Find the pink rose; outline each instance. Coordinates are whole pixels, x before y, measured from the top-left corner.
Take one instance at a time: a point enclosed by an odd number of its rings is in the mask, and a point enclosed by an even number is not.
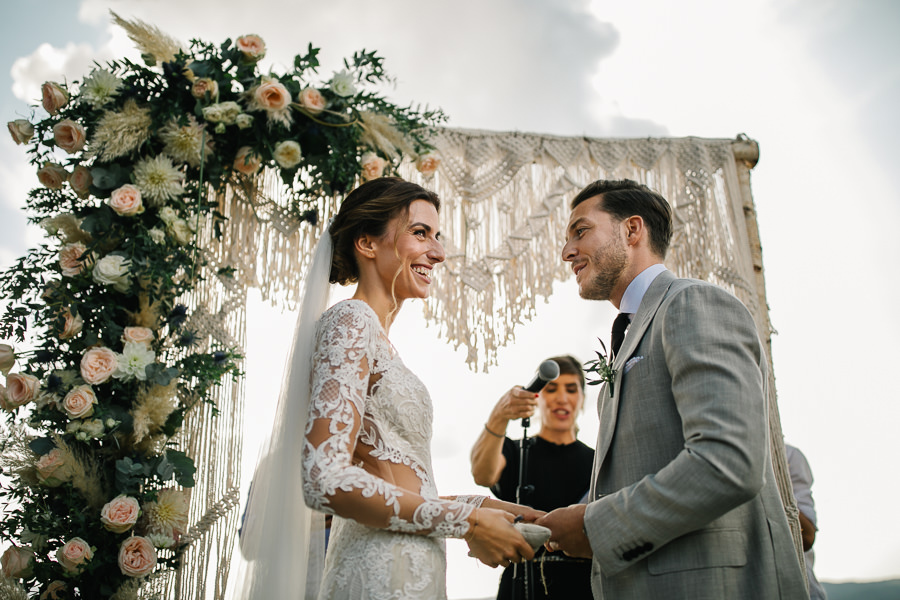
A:
[[[118,564],[121,571],[124,575],[131,577],[142,577],[151,573],[156,566],[157,562],[157,558],[156,551],[151,542],[145,537],[137,536],[133,536],[126,539],[121,545],[118,557]]]
[[[73,572],[78,572],[83,564],[87,562],[93,558],[93,551],[86,541],[78,537],[76,537],[66,542],[66,544],[57,550],[56,556],[58,561],[66,571]]]
[[[140,511],[139,503],[135,498],[123,495],[119,495],[105,505],[101,510],[101,522],[106,529],[115,533],[123,533],[133,527],[137,521]]]
[[[49,487],[57,487],[72,477],[72,470],[71,466],[66,459],[66,456],[59,448],[55,448],[46,454],[42,455],[35,464],[35,468],[38,478],[41,482]]]
[[[144,208],[140,189],[133,185],[129,184],[125,184],[112,192],[111,196],[108,203],[114,212],[121,216],[132,216],[140,214],[144,212]]]
[[[115,371],[117,367],[117,356],[115,352],[108,348],[104,347],[94,347],[87,351],[83,356],[80,365],[81,376],[86,383],[93,385],[101,384],[107,381]]]
[[[387,163],[386,160],[372,152],[367,152],[361,157],[362,177],[365,181],[371,180],[382,176]]]
[[[440,164],[441,159],[432,153],[429,153],[419,156],[415,163],[416,169],[425,176],[431,175],[435,172]]]
[[[95,393],[89,385],[79,385],[69,391],[62,401],[62,407],[70,419],[83,419],[93,414],[93,407],[98,401]]]
[[[57,146],[64,150],[69,154],[73,154],[81,150],[85,146],[86,138],[86,134],[84,128],[79,124],[71,120],[67,119],[56,124],[53,128],[54,140]]]
[[[14,365],[16,360],[14,349],[11,345],[5,344],[0,344],[0,372],[5,376],[7,375]]]
[[[69,175],[68,180],[69,185],[79,198],[87,198],[90,194],[90,187],[92,183],[92,177],[90,169],[82,165],[79,165],[74,168],[72,173]]]
[[[7,123],[9,132],[16,144],[24,144],[32,139],[34,132],[34,128],[29,121],[22,119],[18,119]]]
[[[73,315],[68,308],[62,312],[61,317],[63,320],[63,325],[62,330],[59,334],[60,339],[70,339],[77,335],[81,332],[83,325],[83,319],[77,314]]]
[[[154,333],[151,329],[144,327],[135,327],[125,327],[121,340],[124,343],[132,342],[141,343],[148,347],[149,347],[154,337]]]
[[[45,162],[41,168],[37,172],[38,179],[41,184],[50,189],[62,189],[64,183],[67,181],[69,174],[63,166],[57,163]]]
[[[39,600],[62,600],[64,597],[64,593],[66,589],[66,585],[63,581],[57,580],[53,580],[41,594]]]
[[[266,48],[264,41],[257,35],[251,34],[238,37],[235,42],[238,49],[247,60],[255,62],[261,59],[265,56]]]
[[[28,578],[31,574],[31,563],[34,553],[27,549],[14,546],[10,546],[3,554],[0,558],[0,564],[4,576],[10,578]]]
[[[63,107],[68,103],[69,97],[68,93],[61,87],[57,84],[53,82],[45,82],[42,86],[42,104],[44,108],[49,114],[54,115]]]
[[[291,101],[290,94],[283,84],[275,80],[268,80],[262,82],[255,90],[253,95],[255,102],[259,107],[268,111],[279,111],[288,107]]]
[[[310,114],[315,115],[320,113],[326,108],[326,101],[323,95],[316,88],[308,87],[300,92],[298,98],[298,103]]]
[[[0,409],[5,410],[11,412],[15,408],[9,404],[7,398],[6,390],[4,386],[0,384]]]
[[[218,85],[216,81],[210,78],[199,78],[194,80],[191,89],[191,93],[194,98],[200,99],[204,99],[208,92],[210,100],[215,101],[218,95]]]
[[[261,165],[260,157],[250,146],[244,146],[239,149],[234,161],[233,168],[243,174],[249,176],[255,174]]]
[[[6,378],[6,392],[7,404],[13,408],[22,406],[33,400],[36,396],[40,386],[39,380],[35,376],[21,373],[11,373]]]
[[[72,277],[81,273],[87,265],[89,259],[84,256],[87,251],[86,246],[80,242],[75,242],[63,246],[60,250],[60,255],[59,262],[63,276]]]

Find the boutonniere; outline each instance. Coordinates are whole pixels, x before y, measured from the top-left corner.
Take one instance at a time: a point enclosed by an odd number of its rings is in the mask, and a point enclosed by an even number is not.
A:
[[[584,365],[584,371],[587,373],[594,373],[598,377],[595,379],[588,379],[587,385],[596,385],[607,382],[611,397],[613,393],[613,385],[617,372],[612,366],[612,360],[608,356],[607,350],[603,341],[598,338],[603,351],[595,351],[597,358],[593,360],[587,361]]]

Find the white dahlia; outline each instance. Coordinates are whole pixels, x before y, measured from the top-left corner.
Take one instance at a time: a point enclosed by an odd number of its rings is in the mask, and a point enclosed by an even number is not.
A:
[[[163,154],[152,158],[144,158],[137,162],[134,167],[135,184],[141,191],[143,196],[148,200],[151,205],[158,206],[168,200],[173,199],[185,193],[182,183],[183,175],[173,164],[172,160]]]

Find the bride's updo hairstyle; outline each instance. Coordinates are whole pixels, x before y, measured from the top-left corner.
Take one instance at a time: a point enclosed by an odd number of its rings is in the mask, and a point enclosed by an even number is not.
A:
[[[344,285],[358,282],[359,272],[354,252],[354,243],[361,235],[367,235],[377,238],[385,235],[389,221],[401,214],[408,214],[408,208],[414,200],[427,200],[439,211],[441,202],[436,194],[416,184],[394,177],[383,177],[368,181],[355,189],[345,198],[329,229],[333,243],[333,256],[329,282]]]

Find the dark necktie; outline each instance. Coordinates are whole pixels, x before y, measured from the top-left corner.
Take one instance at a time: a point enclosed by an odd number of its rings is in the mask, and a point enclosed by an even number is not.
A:
[[[615,356],[619,351],[624,340],[626,329],[630,323],[631,313],[619,313],[613,323],[611,335],[611,357]]]

